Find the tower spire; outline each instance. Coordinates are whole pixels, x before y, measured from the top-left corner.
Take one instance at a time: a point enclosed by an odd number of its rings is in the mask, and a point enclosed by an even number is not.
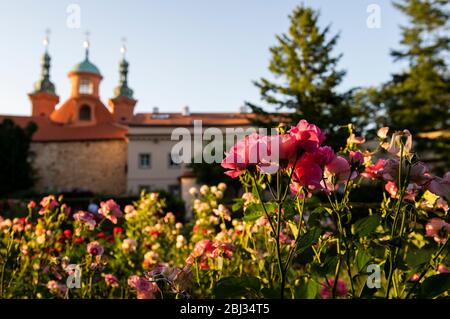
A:
[[[41,59],[41,75],[39,80],[35,83],[34,88],[34,93],[41,92],[46,92],[55,95],[55,88],[54,84],[50,80],[51,57],[48,52],[48,48],[50,41],[49,39],[50,35],[50,31],[48,28],[45,32],[45,36],[43,42],[44,47],[45,51]]]
[[[85,60],[89,60],[89,55],[90,41],[89,36],[90,38],[90,33],[91,32],[87,31],[85,33],[85,39],[83,43],[83,45],[85,49]]]
[[[122,53],[122,58],[119,64],[119,85],[115,88],[114,93],[114,98],[118,97],[123,96],[133,99],[133,91],[132,89],[128,87],[128,78],[127,80],[129,63],[126,59],[127,46],[126,45],[126,38],[122,38],[122,45],[120,49],[121,55]]]

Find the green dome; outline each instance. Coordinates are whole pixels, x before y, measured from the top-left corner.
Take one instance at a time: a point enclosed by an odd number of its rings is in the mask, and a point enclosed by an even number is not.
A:
[[[72,72],[82,72],[91,73],[99,75],[101,75],[100,70],[86,58],[85,60],[78,64],[73,67]]]

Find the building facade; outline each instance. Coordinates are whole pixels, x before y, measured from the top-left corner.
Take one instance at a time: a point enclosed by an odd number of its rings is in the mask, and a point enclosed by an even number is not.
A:
[[[128,62],[123,55],[119,65],[119,84],[106,104],[102,102],[99,87],[103,78],[99,69],[89,59],[89,43],[85,42],[85,59],[73,67],[68,74],[71,85],[70,95],[59,105],[60,98],[56,93],[55,85],[50,80],[51,57],[46,49],[41,62],[41,78],[36,82],[33,90],[29,95],[31,103],[31,116],[0,115],[0,121],[7,118],[22,126],[26,126],[30,122],[34,122],[38,128],[34,135],[31,148],[33,153],[33,167],[37,175],[35,190],[41,193],[54,193],[76,191],[88,191],[98,194],[118,195],[137,194],[142,190],[164,190],[177,195],[183,194],[180,185],[193,184],[180,181],[184,177],[192,178],[187,165],[175,163],[170,155],[172,147],[178,142],[171,139],[172,130],[182,127],[192,130],[194,121],[201,120],[204,126],[229,127],[250,127],[250,113],[190,113],[186,106],[180,113],[161,113],[156,110],[150,113],[134,113],[137,101],[133,96],[133,91],[128,85]]]

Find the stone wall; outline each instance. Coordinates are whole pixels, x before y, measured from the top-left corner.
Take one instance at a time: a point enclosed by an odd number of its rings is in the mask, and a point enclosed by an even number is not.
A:
[[[34,189],[39,192],[46,193],[53,192],[70,191],[75,189],[86,190],[99,194],[119,195],[126,193],[126,177],[127,143],[125,140],[111,140],[109,141],[56,142],[37,143],[37,142],[32,143],[31,149],[34,153],[33,166],[36,171],[37,179]]]

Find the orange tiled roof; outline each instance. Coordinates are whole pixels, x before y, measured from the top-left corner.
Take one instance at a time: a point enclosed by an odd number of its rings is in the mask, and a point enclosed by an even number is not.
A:
[[[192,126],[194,120],[201,120],[203,126],[237,126],[241,125],[243,126],[251,124],[250,120],[255,118],[255,114],[249,113],[191,113],[188,115],[184,115],[181,113],[137,113],[130,122],[130,126]]]
[[[7,118],[12,120],[17,124],[23,127],[25,127],[28,123],[33,122],[38,126],[38,130],[33,136],[33,141],[38,142],[51,142],[74,141],[110,140],[113,139],[125,139],[127,132],[127,127],[112,122],[106,123],[101,123],[89,126],[66,126],[52,122],[47,118],[43,117],[9,116],[0,116],[0,122]]]

